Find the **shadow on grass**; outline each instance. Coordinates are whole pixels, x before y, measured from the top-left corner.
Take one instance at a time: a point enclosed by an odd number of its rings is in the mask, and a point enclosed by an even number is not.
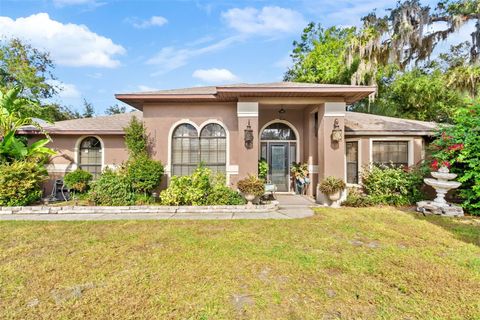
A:
[[[471,216],[455,218],[453,217],[445,217],[433,215],[429,215],[425,216],[418,213],[414,213],[414,216],[418,219],[426,221],[441,227],[446,230],[450,232],[458,239],[465,242],[474,244],[480,247],[480,217],[473,217]]]

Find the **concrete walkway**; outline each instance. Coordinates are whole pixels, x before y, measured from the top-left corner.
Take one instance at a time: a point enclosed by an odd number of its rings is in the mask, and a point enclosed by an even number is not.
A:
[[[227,220],[250,219],[294,219],[305,218],[313,215],[312,207],[316,204],[308,198],[295,195],[280,195],[276,198],[279,202],[277,210],[266,212],[243,212],[221,213],[203,213],[199,212],[195,213],[182,212],[168,213],[81,213],[59,214],[8,214],[0,215],[0,221],[4,220],[27,221],[95,221],[118,220]]]

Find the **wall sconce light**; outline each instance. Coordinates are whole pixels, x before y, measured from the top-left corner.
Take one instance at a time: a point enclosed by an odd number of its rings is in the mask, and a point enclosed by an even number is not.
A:
[[[278,112],[279,116],[279,119],[283,120],[283,116],[286,112],[286,111],[282,106],[281,108]]]
[[[244,138],[245,146],[248,150],[249,149],[253,148],[253,139],[254,141],[253,128],[252,130],[250,123],[250,119],[246,128],[244,131]]]
[[[332,131],[331,137],[332,141],[336,142],[340,142],[343,138],[343,131],[340,127],[338,118],[337,120],[336,118],[334,122],[334,127]]]

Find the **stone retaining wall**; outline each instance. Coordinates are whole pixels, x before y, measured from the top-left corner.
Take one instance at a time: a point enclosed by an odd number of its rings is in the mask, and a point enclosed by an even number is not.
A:
[[[249,206],[245,205],[229,206],[63,206],[59,207],[47,206],[30,206],[8,207],[0,207],[0,214],[77,214],[81,213],[90,214],[121,214],[144,213],[172,214],[179,213],[237,213],[260,212],[269,212],[277,209],[277,204],[269,204],[265,205],[255,205]]]

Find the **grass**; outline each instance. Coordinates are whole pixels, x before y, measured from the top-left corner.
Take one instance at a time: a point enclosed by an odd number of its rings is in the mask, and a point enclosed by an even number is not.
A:
[[[0,318],[5,319],[335,319],[480,319],[480,221],[473,219],[452,219],[420,216],[391,209],[319,209],[313,218],[298,220],[226,221],[123,221],[99,222],[0,222]]]

